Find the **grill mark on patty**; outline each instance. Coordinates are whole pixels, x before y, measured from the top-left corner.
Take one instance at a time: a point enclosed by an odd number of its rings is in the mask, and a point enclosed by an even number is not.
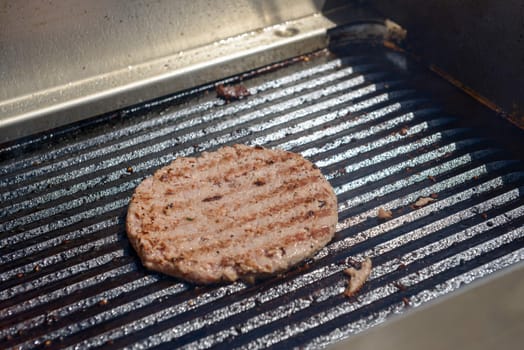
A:
[[[266,257],[267,252],[277,249],[288,247],[291,243],[304,242],[310,239],[310,234],[304,231],[296,231],[296,230],[279,241],[279,244],[275,244],[262,248],[259,247],[239,253],[226,256],[220,260],[219,264],[223,266],[238,266],[239,264],[250,265],[249,261],[261,254]],[[194,254],[194,252],[183,252],[181,259],[190,262],[196,262],[201,261],[202,257],[208,257],[214,251],[210,250],[204,254]],[[324,229],[322,228],[315,231],[324,231]],[[218,246],[213,249],[220,249]]]
[[[294,195],[286,190],[290,184],[283,184],[271,192],[265,192],[257,196],[253,196],[247,203],[241,201],[234,197],[224,196],[229,203],[235,203],[235,205],[228,210],[231,212],[237,212],[241,207],[256,203],[260,206],[266,205],[258,210],[258,216],[262,216],[279,213],[283,210],[290,209],[298,205],[315,201],[315,199],[323,195],[320,191],[310,194],[306,197],[289,198],[284,201],[279,195],[281,205],[277,207],[269,203],[265,203],[265,201],[274,199],[277,195],[288,194]],[[234,226],[240,226],[257,219],[257,213],[250,213],[252,217],[242,217],[242,218],[226,216],[227,219],[233,219],[234,223],[223,220],[215,221],[215,229],[223,231],[227,230]],[[293,183],[294,189],[297,190],[307,185],[311,185],[320,181],[319,176],[314,176],[305,178]],[[148,223],[147,226],[143,226],[143,232],[160,231],[166,231],[162,227]],[[179,225],[179,229],[183,229],[184,225],[191,225],[194,221],[180,220],[173,223]],[[181,202],[179,206],[172,206],[171,210],[175,210],[185,208],[189,202]],[[183,236],[184,241],[192,239],[200,233],[194,233],[196,234]],[[242,191],[238,191],[238,196],[242,196]],[[214,213],[209,213],[211,217]],[[205,212],[202,216],[206,216]]]
[[[201,201],[204,202],[210,202],[219,200],[224,196],[220,195],[214,195],[216,196],[208,197],[205,198]]]
[[[214,176],[202,178],[197,177],[198,180],[204,182],[216,182],[246,173],[256,171],[262,168],[266,169],[270,167],[277,168],[279,164],[286,163],[290,161],[294,161],[298,163],[293,166],[301,166],[306,164],[303,159],[298,158],[295,156],[282,157],[272,156],[271,159],[249,157],[250,163],[239,164],[234,160],[238,161],[240,159],[222,159],[214,163],[200,161],[195,164],[203,163],[203,166],[197,167],[186,166],[173,173],[173,169],[177,164],[177,160],[185,160],[188,158],[180,158],[175,160],[169,165],[167,170],[161,169],[154,174],[154,178],[164,183],[168,183],[174,180],[181,184],[192,184],[195,178],[187,177],[187,173],[195,172],[198,174],[204,174],[219,167],[221,163],[225,163],[229,166],[224,169],[220,169],[220,173]]]
[[[228,184],[224,180],[224,176],[218,175],[213,177],[201,178],[195,178],[187,182],[178,182],[174,181],[176,185],[167,185],[163,182],[162,186],[163,194],[169,196],[184,196],[190,194],[196,190],[195,181],[204,184],[215,184],[219,189],[221,184]],[[260,167],[250,171],[248,177],[248,172],[243,169],[237,172],[241,175],[235,177],[235,180],[242,180],[244,177],[247,178],[255,177],[257,179],[254,182],[258,181],[262,178],[270,177],[275,178],[284,177],[289,174],[294,169],[301,165],[298,163],[283,169],[277,164],[272,167],[264,166],[266,167]],[[223,195],[230,193],[238,192],[238,188],[231,188],[231,192],[221,193]],[[157,199],[150,195],[147,199],[152,200]],[[155,177],[155,180],[162,182],[161,180]],[[247,168],[253,168],[250,164]],[[261,169],[264,171],[256,172]],[[320,172],[318,176],[322,176]],[[140,196],[142,196],[142,192],[140,192]],[[230,182],[232,178],[230,175]]]
[[[227,231],[235,227],[242,227],[247,224],[263,217],[271,216],[276,214],[280,214],[283,216],[288,213],[286,210],[290,210],[299,205],[306,203],[311,203],[315,201],[319,193],[314,193],[304,197],[291,198],[286,201],[281,201],[281,206],[272,206],[268,205],[262,208],[256,213],[248,213],[251,214],[241,217],[228,217],[231,221],[219,221],[215,227],[215,233]],[[142,226],[143,234],[149,234],[149,232],[161,232],[166,230],[153,222]],[[200,231],[195,233],[179,236],[177,240],[172,244],[183,244],[189,241],[193,241],[196,237],[200,235]],[[175,224],[181,225],[178,228],[182,230],[184,225],[190,225],[194,222],[192,221],[172,219],[170,220],[176,220]],[[310,219],[316,212],[312,208],[304,214]],[[323,210],[333,210],[337,205],[333,203],[333,207],[328,207]],[[206,241],[213,240],[212,235],[206,239]],[[270,195],[267,199],[271,199]]]
[[[236,198],[231,196],[232,195],[241,193],[244,188],[236,188],[226,192],[222,192],[222,194],[211,197],[207,197],[202,200],[204,202],[208,202],[212,200],[206,200],[206,199],[220,196],[226,199],[231,203],[237,204],[231,208],[236,211],[239,207],[258,202],[258,203],[284,193],[288,193],[291,186],[293,189],[298,190],[307,185],[317,184],[321,179],[319,176],[315,175],[304,178],[292,179],[282,183],[278,186],[272,188],[273,192],[268,192],[267,190],[261,189],[259,194],[252,195],[247,201],[237,203],[232,201]],[[174,210],[178,210],[186,208],[189,202],[188,200],[180,201],[172,201],[166,200],[164,207],[165,209]],[[160,205],[157,209],[161,209]],[[191,195],[189,193],[185,195]]]
[[[195,256],[204,255],[204,256],[217,250],[226,249],[232,246],[233,244],[238,245],[242,245],[249,240],[259,236],[271,236],[266,233],[283,228],[286,229],[290,228],[294,229],[298,229],[297,226],[311,219],[311,215],[307,212],[304,214],[295,216],[276,222],[272,222],[266,226],[258,227],[253,230],[240,229],[243,234],[237,239],[219,237],[221,239],[211,238],[210,239],[208,244],[201,244],[199,248],[195,249],[191,249],[191,256]],[[329,215],[330,211],[331,210],[326,209],[320,210],[314,213],[314,215],[318,220]],[[312,232],[318,230],[309,231],[303,230],[310,233],[309,238],[313,237]],[[279,238],[285,240],[288,235],[284,235]],[[176,243],[183,243],[175,240]]]
[[[271,259],[279,255],[282,257],[287,255],[290,250],[289,247],[292,245],[298,245],[302,244],[309,245],[311,237],[321,237],[323,242],[327,243],[330,237],[329,232],[329,227],[321,227],[309,233],[303,231],[295,232],[285,237],[278,242],[267,246],[262,249],[257,247],[242,253],[229,255],[222,258],[219,264],[220,266],[231,267],[244,274],[249,274],[260,270],[260,264],[252,257],[257,257],[257,255],[262,254],[267,258]],[[275,269],[268,269],[263,272],[272,274],[280,272],[288,268],[288,265],[279,266],[277,265]],[[296,255],[291,263],[295,265],[308,256],[307,255]],[[195,256],[189,256],[187,261],[197,261],[201,257]]]
[[[324,238],[329,235],[329,227],[322,227],[306,232],[301,231],[294,234],[283,237],[282,241],[268,245],[265,249],[267,257],[269,253],[270,254],[275,254],[271,252],[277,251],[280,249],[284,249],[286,255],[287,253],[286,248],[298,242],[309,242],[311,238],[316,239],[320,238]],[[252,249],[244,253],[247,255],[256,253],[256,249]]]

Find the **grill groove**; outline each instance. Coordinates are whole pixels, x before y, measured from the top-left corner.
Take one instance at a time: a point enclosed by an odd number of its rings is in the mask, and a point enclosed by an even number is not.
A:
[[[320,347],[384,321],[388,316],[422,304],[474,280],[524,259],[524,168],[521,162],[507,158],[504,151],[442,110],[429,96],[410,85],[413,72],[398,70],[386,49],[360,49],[354,54],[339,58],[327,55],[246,81],[252,97],[229,104],[199,92],[179,104],[177,97],[165,98],[165,109],[143,107],[122,111],[114,129],[90,128],[82,135],[53,142],[49,133],[0,148],[0,336],[6,346],[36,347],[50,339],[57,348],[125,347],[170,349],[174,347],[201,348]],[[146,176],[173,159],[235,143],[257,144],[299,152],[317,164],[334,187],[339,203],[339,222],[335,239],[302,267],[252,286],[236,283],[225,286],[199,288],[144,270],[126,240],[124,229],[125,212],[132,190]],[[367,256],[373,258],[374,268],[370,280],[353,301],[342,297],[345,279],[341,271],[350,266],[349,256],[359,260]],[[380,206],[392,210],[394,218],[380,222],[375,215]],[[411,207],[419,197],[435,196],[435,201],[421,208]]]

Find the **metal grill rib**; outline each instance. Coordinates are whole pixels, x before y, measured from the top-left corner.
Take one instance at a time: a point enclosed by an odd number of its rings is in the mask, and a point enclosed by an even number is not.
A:
[[[410,85],[412,71],[402,71],[389,61],[387,51],[364,51],[345,57],[317,57],[247,81],[252,97],[229,104],[200,92],[176,96],[118,113],[123,116],[109,132],[102,127],[110,118],[69,127],[63,130],[88,129],[69,138],[60,130],[61,140],[55,141],[48,133],[0,148],[0,301],[0,336],[6,346],[36,347],[49,340],[56,348],[126,347],[133,348],[289,348],[295,346],[318,348],[384,321],[388,316],[422,304],[474,280],[524,259],[524,168],[521,162],[508,159],[503,151],[472,130],[460,125],[422,92]],[[257,144],[299,152],[317,164],[335,189],[339,203],[339,222],[335,239],[304,265],[280,276],[250,286],[242,283],[212,287],[196,287],[144,270],[128,244],[124,229],[125,209],[134,187],[157,168],[173,159],[235,143]],[[349,257],[360,260],[370,256],[375,264],[371,277],[356,299],[347,299],[342,294],[346,278],[341,272],[350,265]],[[376,216],[380,207],[393,210],[394,218],[381,222]],[[435,201],[419,209],[412,206],[419,197],[434,196]]]

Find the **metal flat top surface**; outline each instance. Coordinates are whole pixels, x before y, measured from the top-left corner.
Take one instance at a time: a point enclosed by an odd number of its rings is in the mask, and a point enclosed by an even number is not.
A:
[[[524,330],[524,306],[521,302],[524,292],[524,263],[521,262],[492,277],[471,284],[448,296],[397,317],[390,322],[386,322],[330,347],[329,350],[346,349],[378,349],[382,348],[411,350],[424,348],[429,350],[450,349],[464,349],[487,350],[496,348],[511,349],[520,349],[522,345],[522,334]]]
[[[463,125],[465,116],[450,115],[439,103],[439,98],[416,83],[421,69],[402,53],[365,45],[334,54],[324,51],[242,77],[252,96],[227,104],[216,97],[212,88],[206,87],[3,145],[0,151],[0,330],[2,347],[117,348],[260,348],[321,347],[371,327],[394,315],[419,306],[524,259],[524,164],[479,131]],[[134,188],[144,178],[177,157],[188,156],[235,142],[297,151],[315,163],[334,187],[339,203],[339,222],[335,239],[308,262],[279,276],[249,286],[241,282],[220,286],[198,287],[144,269],[126,239],[124,225],[127,204]],[[355,298],[342,296],[347,277],[341,271],[368,256],[375,264],[370,279]],[[391,209],[393,218],[384,222],[376,217],[379,208]],[[465,98],[452,87],[447,92],[454,102]],[[429,198],[424,206],[415,205],[420,198]],[[429,88],[433,80],[424,79]]]

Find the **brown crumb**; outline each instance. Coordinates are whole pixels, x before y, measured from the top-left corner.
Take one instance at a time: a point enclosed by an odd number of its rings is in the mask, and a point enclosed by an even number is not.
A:
[[[403,136],[407,135],[409,129],[406,127],[402,127],[399,132],[399,134]]]
[[[402,283],[397,281],[398,282],[393,282],[393,285],[398,289],[401,291],[405,291],[406,289],[406,288]]]
[[[385,209],[382,207],[381,206],[378,210],[377,215],[378,218],[384,220],[388,220],[392,219],[393,215],[391,211],[392,210]]]
[[[400,263],[398,267],[397,266],[397,270],[402,270],[406,268],[407,267],[404,263]]]
[[[403,297],[402,300],[405,306],[410,306],[410,303],[408,298],[407,297]]]
[[[225,86],[221,84],[216,87],[217,97],[221,98],[226,101],[238,100],[250,95],[250,93],[246,87],[240,84],[232,86]]]
[[[432,202],[436,200],[430,197],[420,197],[414,204],[413,206],[416,208],[420,208],[427,205]]]
[[[52,345],[52,341],[49,339],[45,341],[44,344],[45,347],[50,347]]]
[[[344,270],[344,274],[350,277],[348,284],[344,292],[345,297],[351,297],[355,295],[362,287],[369,277],[372,269],[372,263],[371,259],[367,257],[361,264],[360,270],[358,270],[352,267],[348,268]]]
[[[430,181],[435,182],[436,182],[436,180],[434,176],[429,175],[428,178]]]
[[[17,278],[21,278],[24,277],[24,273],[17,273],[16,277],[17,275]]]
[[[40,264],[39,266],[38,264],[34,266],[33,271],[35,272],[39,272],[41,269]]]
[[[429,196],[433,199],[437,199],[438,198],[438,194],[437,193],[433,193]]]
[[[488,217],[486,213],[482,213],[481,216],[485,221]]]
[[[127,173],[133,173],[133,168],[131,167],[127,167],[126,170]]]
[[[105,299],[101,299],[98,304],[101,306],[104,306],[108,304],[108,300],[104,298]]]

